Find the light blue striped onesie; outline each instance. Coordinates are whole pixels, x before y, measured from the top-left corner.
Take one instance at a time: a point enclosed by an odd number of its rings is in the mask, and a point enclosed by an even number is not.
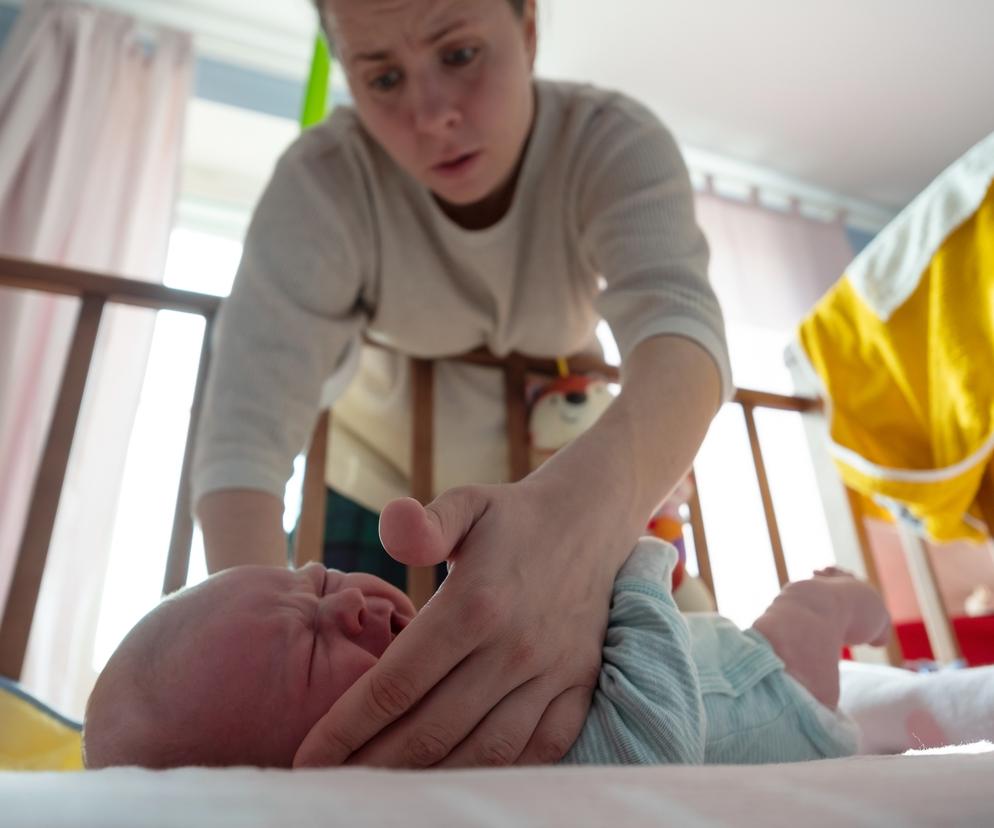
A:
[[[820,704],[806,689],[784,672],[784,665],[763,636],[754,630],[742,632],[729,621],[715,614],[681,615],[673,600],[669,583],[678,557],[674,548],[655,539],[642,538],[616,579],[599,680],[584,729],[563,762],[573,764],[742,764],[797,761],[845,756],[856,753],[858,732],[849,718]]]

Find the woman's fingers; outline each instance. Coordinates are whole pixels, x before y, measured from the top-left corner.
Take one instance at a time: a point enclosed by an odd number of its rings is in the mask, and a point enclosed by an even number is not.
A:
[[[542,765],[558,762],[565,756],[581,732],[590,707],[593,690],[593,686],[575,686],[567,690],[553,700],[546,709],[543,716],[526,747],[517,760],[518,765]]]
[[[477,645],[488,623],[479,609],[460,624],[452,623],[452,615],[445,612],[430,612],[426,609],[412,621],[390,646],[376,665],[358,679],[311,729],[294,756],[294,767],[314,767],[340,765],[352,754],[418,703],[429,690],[445,678]]]
[[[504,697],[479,724],[437,767],[494,767],[507,766],[517,762],[530,741],[549,704],[549,688],[547,683],[534,678]]]
[[[454,754],[471,734],[475,736],[478,728],[485,728],[491,711],[517,699],[516,713],[521,720],[513,720],[507,712],[498,723],[505,727],[491,728],[486,750],[492,750],[495,756],[505,757],[506,761],[487,762],[481,757],[469,757],[459,764],[511,764],[525,747],[547,701],[527,692],[517,684],[521,679],[511,675],[482,649],[463,662],[422,700],[418,707],[416,718],[408,718],[380,734],[350,758],[349,764],[383,767],[427,768],[449,763],[446,759]]]
[[[577,646],[568,660],[560,655],[569,649],[554,635],[549,635],[536,628],[526,631],[512,625],[513,632],[497,637],[472,653],[419,703],[415,716],[407,717],[380,734],[350,758],[349,763],[383,767],[496,766],[514,764],[534,740],[533,754],[548,757],[561,747],[560,759],[579,734],[600,662],[600,648]],[[581,685],[582,693],[563,695],[567,689]],[[445,612],[441,602],[424,610]]]
[[[473,487],[465,487],[445,492],[425,508],[413,498],[402,498],[389,502],[381,513],[379,527],[380,539],[388,553],[399,562],[412,566],[431,566],[447,560],[476,522],[486,512],[486,497],[480,489]]]
[[[614,570],[608,550],[618,541],[611,526],[556,519],[557,513],[572,514],[558,488],[519,484],[448,491],[425,509],[410,501],[397,502],[384,512],[380,528],[389,551],[401,559],[425,562],[453,555],[455,564],[441,589],[370,670],[338,700],[307,736],[294,759],[295,766],[318,766],[357,762],[386,766],[430,766],[442,763],[454,750],[459,764],[493,764],[525,757],[548,757],[567,748],[579,733],[589,695],[598,675]]]

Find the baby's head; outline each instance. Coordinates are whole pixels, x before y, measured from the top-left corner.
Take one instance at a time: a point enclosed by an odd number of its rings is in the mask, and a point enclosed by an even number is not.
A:
[[[400,590],[371,575],[328,570],[316,563],[294,570],[249,565],[221,572],[165,601],[143,618],[125,638],[99,677],[87,707],[83,733],[86,764],[90,769],[120,764],[162,768],[186,765],[244,765],[291,767],[294,754],[311,727],[362,674],[377,662],[384,650],[415,615],[414,606]]]

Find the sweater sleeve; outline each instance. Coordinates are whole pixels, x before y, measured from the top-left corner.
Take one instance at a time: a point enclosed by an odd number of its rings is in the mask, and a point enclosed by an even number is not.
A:
[[[601,275],[605,283],[597,301],[597,310],[610,326],[624,360],[642,340],[659,335],[677,335],[693,340],[712,356],[720,374],[726,400],[733,391],[722,313],[707,276],[709,257],[707,242],[696,221],[693,194],[689,176],[675,140],[654,115],[636,102],[617,96],[592,121],[580,166],[577,219],[581,248],[590,268]]]
[[[356,347],[368,314],[365,283],[368,279],[359,251],[370,250],[368,224],[361,220],[361,187],[354,183],[359,174],[341,157],[344,151],[322,140],[320,131],[309,131],[281,158],[254,214],[231,295],[222,304],[214,336],[211,366],[196,443],[193,483],[193,503],[209,491],[234,488],[260,490],[282,497],[295,455],[303,448],[315,421],[323,382],[352,361],[347,358]]]
[[[705,721],[699,679],[692,657],[689,630],[670,593],[670,580],[676,560],[676,550],[654,539],[642,539],[616,580],[599,681],[588,718],[579,738],[562,762],[572,764],[701,764],[705,756]]]

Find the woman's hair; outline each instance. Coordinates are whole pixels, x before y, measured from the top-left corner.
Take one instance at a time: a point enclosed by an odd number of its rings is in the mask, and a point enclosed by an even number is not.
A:
[[[330,28],[327,24],[327,20],[325,12],[325,0],[312,0],[312,4],[316,7],[319,17],[330,47],[334,52],[334,44],[332,40],[331,32]],[[509,4],[516,15],[520,17],[523,13],[526,0],[508,0]]]

